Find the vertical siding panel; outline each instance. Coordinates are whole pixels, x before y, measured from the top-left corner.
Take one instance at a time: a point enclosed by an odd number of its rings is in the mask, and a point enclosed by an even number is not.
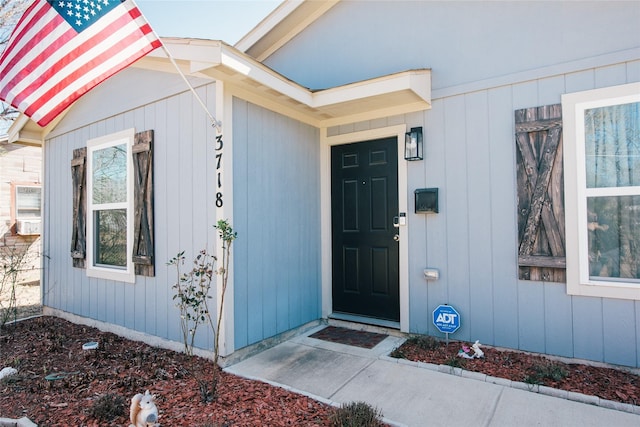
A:
[[[559,283],[544,283],[544,301],[545,305],[544,309],[545,317],[544,327],[545,347],[547,353],[568,357],[573,357],[573,338],[572,333],[573,325],[571,297],[566,294],[566,285]]]
[[[165,259],[159,259],[158,262],[165,262],[177,255],[180,251],[190,249],[183,246],[180,237],[180,195],[181,185],[180,180],[181,172],[179,168],[179,154],[182,148],[181,131],[179,124],[179,115],[175,113],[180,110],[180,102],[179,95],[166,100],[166,109],[163,113],[163,117],[158,116],[158,120],[167,123],[163,126],[166,131],[165,136],[159,139],[156,152],[162,151],[166,156],[162,163],[156,163],[161,168],[163,186],[158,188],[158,193],[163,193],[160,199],[162,204],[156,205],[155,212],[161,213],[164,226],[155,229],[165,242],[167,254]],[[170,302],[168,306],[167,325],[168,336],[172,339],[182,342],[179,321],[179,312],[172,298],[176,291],[172,287],[177,280],[177,269],[171,266],[168,270],[167,290]],[[182,266],[182,272],[189,265]]]
[[[63,238],[61,229],[54,224],[60,223],[59,218],[63,198],[54,196],[53,188],[60,188],[63,184],[61,165],[63,164],[70,168],[71,155],[60,158],[58,154],[64,151],[58,148],[64,144],[63,140],[58,140],[49,144],[44,144],[45,176],[44,185],[47,189],[45,193],[47,221],[43,238],[45,242],[43,246],[44,250],[45,270],[47,280],[43,289],[45,305],[58,308],[60,304],[60,293],[63,289],[59,283],[60,270],[58,266],[65,264],[67,260],[63,259],[64,254],[59,247]],[[70,242],[71,235],[64,240]]]
[[[469,290],[470,283],[469,274],[469,209],[467,197],[468,191],[467,183],[468,179],[466,158],[460,154],[465,153],[467,149],[465,129],[465,100],[463,96],[459,96],[445,99],[445,131],[446,145],[445,149],[446,177],[446,186],[447,190],[445,200],[447,207],[447,268],[449,279],[447,283],[448,289],[446,302],[455,307],[461,316],[461,326],[457,333],[458,339],[470,339],[469,315],[470,311]]]
[[[432,319],[432,312],[437,306],[448,302],[448,288],[452,282],[449,274],[450,268],[447,261],[449,252],[447,231],[450,208],[447,201],[450,190],[447,185],[447,169],[457,170],[455,165],[448,166],[444,161],[447,151],[447,134],[445,130],[445,100],[435,100],[431,109],[425,115],[426,130],[425,147],[426,187],[435,187],[439,189],[439,213],[425,215],[427,267],[440,269],[440,280],[425,282],[427,297],[425,301],[410,301],[410,319],[413,325],[413,316],[419,316],[415,327],[419,331],[425,331],[430,335],[436,335],[440,334],[433,324]]]
[[[636,347],[630,344],[636,340],[635,319],[635,301],[612,299],[603,299],[603,321],[604,343],[604,362],[608,363],[621,365],[634,366],[637,359]]]
[[[626,83],[636,82],[640,81],[640,60],[635,61],[631,61],[626,64]]]
[[[288,202],[295,194],[290,194],[291,189],[295,193],[295,180],[289,180],[288,173],[291,167],[272,167],[273,180],[271,193],[274,201],[272,218],[279,218],[284,221],[284,227],[278,227],[279,232],[275,233],[272,226],[269,226],[271,233],[270,242],[279,242],[280,254],[274,273],[276,295],[276,332],[281,333],[288,329],[289,286],[291,278],[291,270],[296,268],[291,251],[292,245],[292,225],[294,220],[291,209],[288,209]],[[284,135],[280,129],[290,127],[291,120],[275,116],[275,113],[270,113],[273,119],[270,134],[274,142],[270,144],[271,164],[276,165],[293,157],[287,146],[291,145],[290,135]],[[282,133],[277,143],[275,137],[278,133]],[[284,190],[286,185],[288,191]]]
[[[207,155],[207,145],[215,143],[207,140],[207,126],[208,120],[204,111],[192,95],[192,109],[193,113],[191,117],[193,132],[192,143],[193,149],[191,159],[192,186],[190,190],[192,192],[193,214],[192,219],[193,223],[194,251],[207,248],[207,237],[214,224],[214,218],[207,218],[206,200],[207,199],[209,184],[207,179],[207,175],[202,172],[210,170],[209,165],[215,167],[215,163],[210,161]],[[197,90],[201,99],[204,99],[206,95],[204,87]]]
[[[49,252],[45,253],[45,261],[52,270],[48,286],[45,290],[45,300],[53,307],[60,308],[62,304],[61,293],[65,291],[61,282],[62,270],[59,266],[72,263],[62,257],[70,256],[68,247],[65,255],[61,243],[62,239],[70,244],[71,235],[64,237],[62,227],[57,226],[61,221],[61,214],[62,210],[63,198],[56,196],[54,191],[45,191],[50,194],[49,200],[50,220],[45,235],[49,240]],[[67,141],[56,141],[56,145],[44,146],[49,151],[44,155],[49,179],[44,183],[49,189],[60,188],[64,184],[66,171],[62,168],[62,164],[70,169],[71,153],[64,155]],[[71,191],[71,183],[70,185],[66,191]],[[47,153],[50,157],[46,157]]]
[[[604,360],[603,337],[603,317],[602,300],[598,298],[572,296],[574,337],[574,357],[583,359],[587,359],[600,361]]]
[[[322,288],[321,265],[322,261],[320,251],[321,246],[320,219],[320,176],[320,135],[319,130],[306,125],[300,124],[302,131],[301,137],[305,140],[305,146],[301,147],[305,155],[302,170],[306,175],[306,184],[303,188],[301,197],[309,204],[307,208],[309,212],[305,223],[301,226],[305,233],[300,235],[299,241],[306,249],[306,256],[302,258],[303,266],[300,272],[301,279],[304,280],[304,289],[302,293],[303,302],[301,323],[312,321],[321,317]]]
[[[518,298],[519,316],[518,320],[519,330],[519,348],[524,350],[538,352],[544,352],[545,348],[544,326],[545,320],[543,285],[541,282],[525,281],[518,282]]]
[[[612,66],[604,67],[596,69],[595,74],[595,87],[598,88],[623,84],[627,82],[627,78],[626,67],[624,63],[613,65]]]
[[[491,153],[489,171],[491,178],[491,226],[495,239],[491,249],[493,277],[493,325],[494,345],[517,348],[519,341],[517,270],[516,262],[517,256],[517,237],[515,175],[515,151],[512,97],[512,88],[506,86],[490,91],[488,95],[489,111],[489,149]],[[507,167],[502,165],[512,165]]]
[[[538,85],[538,104],[535,106],[541,106],[557,104],[561,102],[561,94],[565,93],[565,82],[563,76],[558,76],[539,80]]]
[[[407,214],[408,230],[407,236],[409,240],[408,244],[409,258],[409,270],[408,274],[409,286],[409,332],[426,333],[428,325],[428,288],[429,282],[424,281],[423,269],[429,266],[427,247],[427,222],[430,215],[420,214],[415,214],[415,199],[414,190],[424,186],[429,182],[427,176],[428,164],[432,156],[431,145],[436,142],[431,132],[430,125],[425,119],[430,115],[422,113],[415,123],[408,124],[407,129],[423,122],[424,160],[415,162],[407,162],[407,181],[416,184],[407,187],[408,210]],[[405,160],[399,159],[400,163]]]
[[[265,332],[263,324],[264,318],[264,306],[266,302],[263,298],[264,294],[269,293],[262,284],[267,278],[264,271],[265,261],[261,255],[261,249],[264,244],[264,232],[263,221],[253,220],[253,216],[259,213],[266,214],[266,207],[269,201],[269,195],[264,188],[263,175],[262,171],[259,167],[261,159],[266,155],[265,151],[269,148],[264,144],[262,130],[264,126],[263,110],[256,107],[252,104],[247,104],[248,148],[248,169],[246,193],[248,200],[248,233],[244,244],[248,246],[248,279],[249,283],[248,304],[248,342],[253,343],[263,339]]]
[[[487,92],[476,92],[465,97],[465,103],[467,123],[467,194],[469,211],[469,258],[470,294],[468,321],[470,325],[469,331],[471,340],[479,340],[484,343],[494,341],[493,328],[493,279],[491,255],[494,235],[499,239],[503,237],[493,233],[491,219],[492,214],[491,203],[493,196],[491,192],[490,170],[489,129],[488,101]]]
[[[264,186],[263,190],[267,198],[262,207],[265,213],[264,229],[262,233],[262,240],[259,247],[262,255],[264,276],[263,311],[263,336],[274,336],[277,332],[277,310],[278,306],[277,279],[278,269],[284,268],[282,264],[274,265],[273,258],[266,256],[265,248],[271,247],[281,255],[283,249],[281,240],[277,240],[277,236],[271,225],[273,220],[279,217],[281,206],[274,202],[277,198],[277,186],[271,169],[266,165],[276,165],[274,155],[273,144],[280,140],[274,131],[274,113],[263,109],[262,135],[263,133],[261,162],[259,167]]]
[[[205,112],[202,110],[203,118],[202,124],[204,131],[204,154],[206,157],[206,181],[204,197],[205,203],[203,207],[205,212],[206,224],[206,241],[209,248],[212,251],[216,250],[217,240],[217,231],[213,226],[217,221],[217,209],[215,203],[217,189],[216,150],[215,152],[217,130],[211,123]],[[216,103],[216,86],[214,81],[203,88],[203,93],[202,98],[204,99],[208,109],[215,117],[217,113],[215,109]],[[217,287],[221,286],[221,282],[217,276],[211,292],[216,297],[211,299],[215,302],[215,307],[217,307]],[[225,190],[230,195],[233,191],[232,187],[229,182],[224,182]],[[208,337],[209,341],[209,348],[213,349],[213,332],[209,331]],[[232,158],[227,154],[226,159],[227,165],[231,165]],[[232,299],[227,299],[226,303],[229,307],[232,303]],[[226,128],[231,128],[234,124],[229,121]],[[235,219],[230,225],[236,230]],[[235,262],[232,256],[231,263]],[[222,130],[224,138],[224,126]],[[231,268],[233,271],[233,263]],[[231,293],[231,289],[227,292]],[[217,323],[217,319],[213,323]]]
[[[572,73],[565,75],[565,85],[566,93],[569,93],[593,89],[595,84],[595,75],[593,69],[584,71]]]
[[[248,145],[247,102],[234,97],[233,104],[233,162],[234,180],[233,184],[234,206],[234,229],[238,231],[240,237],[234,244],[234,295],[234,342],[237,349],[248,345],[249,315],[249,294],[248,287],[250,264],[248,258],[248,242],[251,237],[248,230],[249,201],[247,187],[249,150]]]
[[[299,211],[288,208],[286,210],[289,227],[287,251],[292,268],[288,269],[287,288],[288,299],[287,314],[287,330],[290,326],[301,324],[302,316],[301,295],[303,282],[301,272],[303,265],[301,261],[305,256],[306,246],[300,237],[305,231],[300,220],[300,216],[306,216],[310,210],[302,204]],[[296,190],[304,186],[306,178],[301,167],[304,163],[305,156],[303,150],[305,143],[301,130],[300,124],[288,118],[288,124],[292,129],[291,136],[285,149],[284,158],[295,159],[292,163],[290,168],[285,169],[284,181],[282,181],[283,193],[287,183],[296,183]],[[297,248],[297,254],[290,249]]]
[[[165,231],[169,228],[167,218],[167,148],[168,144],[167,137],[168,132],[166,118],[168,108],[167,100],[161,100],[147,109],[144,130],[154,129],[154,158],[153,162],[154,194],[154,199],[155,271],[156,276],[155,283],[151,283],[158,295],[158,305],[159,315],[157,321],[157,334],[163,337],[169,337],[169,323],[175,320],[173,309],[174,303],[172,299],[173,291],[171,287],[175,276],[166,264],[175,254],[170,254],[168,250],[165,236]],[[130,313],[126,313],[127,319],[127,324],[132,324],[133,317]],[[127,299],[133,299],[133,289],[129,289],[130,295]]]
[[[202,172],[209,171],[207,153],[207,137],[206,130],[208,119],[203,109],[193,95],[189,93],[189,100],[191,104],[191,112],[187,122],[192,130],[192,134],[190,142],[191,149],[189,169],[184,172],[190,176],[191,185],[182,189],[191,195],[190,205],[191,209],[191,218],[190,222],[193,239],[190,248],[194,258],[203,249],[213,250],[213,246],[207,249],[207,237],[209,233],[209,227],[213,226],[213,218],[210,223],[207,217],[206,203],[208,192],[207,174]],[[213,344],[209,329],[206,324],[199,327],[196,337],[197,346],[208,349],[213,349]],[[210,293],[212,297],[209,302],[213,311],[217,305],[216,299],[217,293],[214,286]],[[196,92],[201,99],[205,99],[205,88],[198,88]]]
[[[93,298],[92,297],[92,284],[90,279],[86,275],[86,269],[76,269],[81,278],[79,282],[81,289],[82,300],[81,303],[80,312],[83,316],[90,317],[92,313]],[[87,141],[91,138],[95,136],[95,126],[85,128],[75,134],[80,139],[76,141],[77,146],[73,148],[79,148],[87,145]],[[71,188],[71,182],[69,179],[68,188]],[[87,246],[86,251],[92,250]],[[68,148],[66,152],[71,153]],[[89,179],[88,174],[86,179]]]
[[[513,95],[512,102],[512,109],[515,110],[524,108],[535,107],[540,105],[538,98],[538,81],[533,81],[520,84],[512,85],[512,91]],[[513,111],[509,119],[514,120]]]
[[[75,274],[62,266],[72,266],[69,249],[71,238],[72,201],[65,202],[65,198],[55,196],[56,209],[53,213],[54,220],[52,224],[58,237],[55,252],[59,255],[58,259],[63,262],[52,261],[56,266],[58,281],[55,285],[57,289],[56,294],[58,299],[57,305],[65,310],[71,311],[82,310],[82,296],[87,291],[82,287],[85,269],[76,269]],[[86,145],[85,134],[76,135],[76,141],[65,140],[61,141],[62,150],[58,150],[56,154],[59,161],[55,160],[56,179],[59,186],[54,188],[63,188],[72,195],[72,186],[70,164],[73,149]],[[78,276],[80,280],[76,282],[72,279]],[[60,195],[54,191],[54,195]]]

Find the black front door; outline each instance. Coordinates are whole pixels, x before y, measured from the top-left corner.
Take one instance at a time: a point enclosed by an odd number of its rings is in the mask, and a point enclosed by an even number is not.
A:
[[[332,200],[332,227],[333,311],[395,321],[399,321],[399,251],[396,239],[397,230],[393,225],[394,217],[398,215],[397,138],[389,138],[372,141],[332,147],[331,158]]]

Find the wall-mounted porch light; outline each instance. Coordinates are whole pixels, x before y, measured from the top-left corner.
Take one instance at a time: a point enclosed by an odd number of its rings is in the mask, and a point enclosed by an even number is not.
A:
[[[422,127],[415,127],[405,134],[405,152],[404,159],[410,161],[423,160],[423,140]]]

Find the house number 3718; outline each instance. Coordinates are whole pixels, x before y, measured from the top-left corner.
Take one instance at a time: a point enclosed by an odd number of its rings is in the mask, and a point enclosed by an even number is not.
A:
[[[223,200],[222,185],[222,172],[223,148],[224,144],[222,134],[216,136],[216,147],[215,145],[216,156],[215,154],[216,160],[217,183],[216,202],[215,200],[216,207],[221,208],[224,204]]]

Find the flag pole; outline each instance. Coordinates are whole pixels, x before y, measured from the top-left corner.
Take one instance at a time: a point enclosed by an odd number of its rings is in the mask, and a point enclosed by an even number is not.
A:
[[[160,41],[162,47],[166,55],[190,90],[195,98],[204,110],[211,122],[211,125],[217,129],[217,131],[221,133],[222,129],[222,123],[217,120],[209,111],[206,105],[197,93],[182,71],[170,52],[165,45],[161,38],[155,31],[149,22],[144,15],[142,11],[139,7],[135,2],[135,0],[131,0],[131,3],[135,5],[145,21],[147,22],[156,38]]]
[[[162,47],[164,51],[167,55],[170,61],[174,66],[190,90],[193,94],[195,98],[200,104],[211,121],[212,126],[213,126],[219,131],[221,131],[221,122],[217,121],[215,117],[210,113],[207,107],[188,80],[173,57],[160,38],[158,37],[162,43]]]

